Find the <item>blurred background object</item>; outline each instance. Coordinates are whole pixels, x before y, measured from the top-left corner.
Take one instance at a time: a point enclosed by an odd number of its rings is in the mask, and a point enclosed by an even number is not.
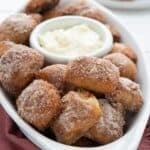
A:
[[[150,1],[148,0],[97,0],[97,1],[106,6],[110,8],[121,9],[131,10],[144,9],[150,9]]]

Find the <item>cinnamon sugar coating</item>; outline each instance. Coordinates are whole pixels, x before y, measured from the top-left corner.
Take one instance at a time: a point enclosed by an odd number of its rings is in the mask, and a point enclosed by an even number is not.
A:
[[[32,18],[33,19],[35,20],[37,24],[41,23],[43,20],[43,16],[37,13],[33,13],[29,14]]]
[[[136,66],[133,62],[133,61],[128,58],[128,57],[123,54],[119,53],[111,53],[113,54],[109,54],[104,57],[104,59],[110,60],[112,63],[118,67],[120,72],[120,76],[130,78],[128,79],[134,80],[137,74],[137,70]]]
[[[37,73],[36,78],[45,80],[54,85],[60,92],[60,93],[64,93],[62,92],[66,89],[65,88],[64,73],[66,69],[66,65],[58,64],[54,65],[48,66],[42,69]]]
[[[113,91],[118,86],[119,78],[119,72],[118,68],[109,61],[104,59],[100,59],[93,57],[81,57],[72,61],[71,60],[67,66],[67,70],[65,74],[65,79],[67,82],[86,89],[91,90],[98,93],[107,93]]]
[[[47,81],[55,86],[59,91],[61,95],[62,95],[71,90],[74,90],[75,88],[74,86],[65,82],[64,77],[67,66],[62,64],[53,64],[55,65],[48,66],[42,69],[36,74],[36,78],[38,79],[42,79]]]
[[[102,117],[100,117],[96,124],[87,132],[85,136],[95,141],[96,141],[101,144],[106,144],[111,142],[119,138],[123,135],[123,127],[125,123],[124,116],[124,111],[122,105],[120,104],[119,103],[114,105],[114,106],[108,103],[109,102],[105,99],[100,99],[99,102],[102,107],[102,111],[103,113]]]
[[[60,0],[30,0],[25,9],[25,12],[28,13],[41,13],[45,12],[45,11],[50,9],[54,7],[59,1]]]
[[[74,0],[69,2],[69,1],[66,2],[65,0],[61,0],[60,2],[55,8],[44,13],[44,19],[48,19],[54,17],[69,15],[76,15],[88,17],[99,21],[101,22],[105,22],[105,17],[103,13],[97,8],[93,6],[86,0],[82,1],[84,0]]]
[[[9,41],[1,41],[0,44],[0,57],[7,51],[13,47],[14,45],[14,43]]]
[[[107,99],[108,99],[112,102],[117,102],[121,103],[124,107],[126,109],[130,111],[136,112],[137,111],[142,107],[143,103],[143,96],[139,86],[140,85],[134,82],[129,79],[122,77],[119,80],[119,85],[116,90],[110,93],[106,94]]]
[[[8,40],[11,41],[16,42],[14,43],[24,44],[28,41],[30,34],[32,31],[36,26],[41,18],[41,16],[37,14],[36,15],[36,16],[32,14],[33,15],[29,15],[22,13],[17,13],[19,14],[14,14],[5,19],[0,25],[0,41]]]
[[[60,96],[59,96],[58,92],[54,86],[45,81],[41,80],[35,80],[25,89],[22,92],[18,98],[16,102],[19,115],[26,121],[35,127],[39,130],[42,131],[50,126],[56,118],[60,113],[62,108]]]
[[[26,86],[26,85],[30,83],[34,77],[35,73],[43,66],[44,61],[44,57],[39,53],[33,49],[30,48],[26,46],[12,43],[10,43],[8,50],[4,53],[0,59],[0,81],[3,87],[11,94],[15,96],[17,96]]]
[[[128,45],[120,43],[114,43],[113,47],[111,52],[114,53],[118,52],[122,53],[132,60],[134,62],[138,61],[137,60],[137,55],[136,54]]]
[[[88,92],[77,92],[71,91],[62,98],[63,105],[63,109],[61,114],[60,115],[56,120],[54,123],[52,128],[56,137],[56,139],[60,142],[67,144],[72,144],[74,143],[84,135],[96,122],[101,115],[102,115],[101,108],[98,103],[97,99],[93,95]]]

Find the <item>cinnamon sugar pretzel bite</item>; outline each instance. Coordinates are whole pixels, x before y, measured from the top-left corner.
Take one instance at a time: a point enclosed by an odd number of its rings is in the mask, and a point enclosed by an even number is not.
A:
[[[93,95],[88,92],[84,91],[85,92],[77,92],[71,91],[62,98],[63,105],[63,109],[62,112],[58,118],[57,118],[52,127],[53,130],[57,140],[60,142],[67,144],[72,144],[74,143],[84,135],[96,122],[101,115],[102,115],[101,108],[98,103],[97,99]]]
[[[70,83],[76,86],[81,87],[86,89],[91,90],[98,93],[107,93],[113,91],[118,86],[119,78],[119,72],[118,68],[114,65],[108,60],[95,58],[96,57],[81,57],[72,61],[71,60],[67,66],[67,69],[65,74],[65,78],[66,82]]]
[[[7,40],[12,41],[16,43],[23,44],[27,43],[29,38],[30,34],[32,31],[40,21],[41,20],[41,16],[37,14],[28,15],[23,13],[17,13],[19,14],[14,14],[5,19],[0,25],[0,41],[2,41]]]
[[[18,44],[10,43],[9,44],[6,42],[9,46],[8,47],[6,46],[8,48],[6,52],[4,53],[0,59],[0,81],[3,87],[11,94],[15,96],[17,96],[26,86],[26,85],[30,83],[34,77],[36,72],[43,66],[44,61],[44,57],[38,52],[33,49],[23,45]]]
[[[137,55],[135,53],[128,45],[120,43],[114,43],[113,47],[111,52],[114,53],[119,52],[125,55],[129,58],[134,62],[138,61],[137,60]]]
[[[47,82],[42,80],[35,80],[26,88],[24,89],[18,98],[16,103],[17,105],[17,109],[20,116],[26,121],[38,129],[38,130],[42,131],[49,127],[61,112],[61,110],[62,106],[60,97],[55,87]]]
[[[9,41],[1,41],[0,44],[0,57],[7,51],[11,49],[14,45],[14,43]]]
[[[74,86],[69,84],[65,82],[64,77],[67,66],[62,64],[53,64],[55,65],[48,66],[42,69],[36,74],[36,78],[38,79],[42,79],[54,85],[59,91],[61,95],[62,95],[71,90],[74,90],[75,88]]]
[[[137,74],[137,70],[136,66],[133,62],[133,61],[128,58],[128,57],[123,54],[119,53],[111,53],[113,54],[109,54],[104,57],[104,59],[110,60],[112,63],[118,67],[120,72],[120,76],[130,78],[128,79],[134,80]]]
[[[52,8],[56,6],[59,1],[60,0],[30,0],[25,9],[25,12],[28,13],[42,13],[47,10]]]
[[[105,17],[101,11],[95,7],[90,5],[87,0],[73,0],[69,2],[65,2],[65,0],[61,0],[59,4],[53,9],[44,13],[44,19],[48,19],[49,18],[61,16],[68,15],[76,15],[88,17],[99,21],[101,22],[105,22]]]
[[[102,107],[102,111],[103,113],[102,117],[100,117],[96,124],[87,132],[85,136],[88,137],[88,138],[98,142],[98,143],[105,144],[109,143],[117,139],[123,135],[123,127],[125,123],[124,112],[124,110],[121,104],[118,103],[118,104],[111,105],[106,99],[99,99],[99,102]]]
[[[130,111],[136,112],[142,107],[143,103],[143,96],[139,86],[140,85],[134,82],[129,79],[122,77],[119,79],[119,85],[116,90],[110,93],[106,94],[106,98],[110,100],[112,102],[117,102],[121,103],[124,107],[126,109]]]

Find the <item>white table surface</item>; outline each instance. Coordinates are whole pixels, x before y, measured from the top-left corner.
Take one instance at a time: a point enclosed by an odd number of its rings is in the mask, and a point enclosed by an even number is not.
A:
[[[145,54],[145,58],[146,58],[150,66],[150,10],[145,10],[127,11],[112,10],[118,17],[123,24],[125,24],[128,29],[134,36],[137,41],[143,50],[144,54]]]
[[[119,18],[122,23],[124,23],[129,30],[130,31],[134,34],[135,37],[138,42],[142,47],[144,52],[149,53],[150,53],[150,10],[140,11],[136,10],[138,11],[128,11],[130,12],[125,11],[121,11],[113,10],[113,11]]]

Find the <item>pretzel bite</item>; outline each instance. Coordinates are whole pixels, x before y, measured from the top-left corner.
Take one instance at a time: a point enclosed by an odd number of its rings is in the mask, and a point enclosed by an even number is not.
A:
[[[119,104],[115,104],[115,106],[110,105],[106,99],[100,99],[99,102],[102,107],[103,116],[99,118],[99,119],[95,125],[89,130],[85,136],[93,140],[99,142],[97,143],[105,144],[109,143],[117,139],[123,135],[123,127],[125,122],[124,119],[124,113],[122,105],[118,103]]]
[[[22,89],[26,87],[27,84],[31,82],[33,78],[35,73],[43,66],[44,61],[44,57],[36,51],[26,46],[20,45],[15,44],[11,43],[11,48],[8,49],[8,51],[6,51],[0,59],[0,81],[5,89],[11,94],[15,96],[16,96],[20,93]]]
[[[128,79],[134,80],[136,76],[137,72],[137,70],[136,66],[133,62],[133,61],[128,58],[128,57],[123,54],[119,53],[111,53],[113,54],[106,55],[104,58],[111,61],[112,63],[118,67],[120,72],[120,76],[130,78]]]
[[[64,74],[66,70],[66,65],[59,64],[55,64],[55,65],[48,66],[44,68],[37,73],[36,78],[45,80],[54,85],[60,92],[60,93],[64,93],[64,91],[65,91],[67,87],[66,88],[66,84],[64,80]]]
[[[32,18],[33,19],[35,20],[37,24],[41,23],[43,19],[42,15],[35,13],[31,13],[33,14],[29,14]]]
[[[79,89],[71,84],[65,82],[64,77],[67,66],[62,64],[53,64],[55,65],[48,66],[42,69],[36,74],[36,78],[38,79],[42,79],[52,84],[58,89],[60,94],[63,95],[69,91],[73,90],[77,90]]]
[[[52,8],[60,1],[58,0],[30,0],[25,9],[25,12],[28,13],[42,13],[47,10]]]
[[[0,44],[0,57],[14,45],[14,43],[9,41],[1,41]]]
[[[125,108],[126,109],[130,111],[136,112],[137,111],[142,107],[143,102],[143,98],[142,93],[138,84],[134,82],[129,79],[122,77],[121,76],[120,80],[119,85],[116,90],[110,93],[108,93],[106,94],[106,98],[110,100],[112,102],[118,102],[122,104]]]
[[[36,14],[36,16],[32,14],[33,15],[28,15],[21,13],[17,13],[19,14],[14,14],[5,19],[0,25],[0,41],[9,40],[15,42],[15,43],[24,44],[28,41],[29,37],[31,32],[39,22],[41,18],[41,16]]]
[[[67,66],[67,69],[65,75],[65,80],[69,83],[73,84],[76,86],[81,87],[86,89],[91,90],[98,93],[105,93],[113,91],[117,86],[119,81],[119,72],[118,68],[114,65],[108,60],[95,58],[96,57],[81,57],[72,61],[71,60]]]
[[[35,80],[25,89],[22,92],[18,98],[16,102],[19,115],[26,121],[35,127],[39,130],[42,131],[49,127],[60,113],[62,108],[61,100],[59,95],[58,92],[54,86],[45,81],[41,80]]]
[[[60,1],[60,2],[58,6],[57,6],[53,9],[45,13],[44,14],[44,19],[46,19],[54,17],[69,15],[76,15],[83,16],[87,17],[92,18],[101,22],[105,22],[105,17],[103,13],[97,8],[88,3],[88,1],[84,0],[85,1],[81,0],[76,0],[64,2],[64,0]]]
[[[95,124],[98,119],[102,114],[101,109],[96,98],[91,94],[88,92],[75,92],[71,91],[62,98],[63,105],[63,109],[62,112],[58,118],[57,118],[52,127],[53,130],[57,140],[60,142],[67,144],[72,144],[76,142],[79,139]]]
[[[124,44],[120,43],[114,43],[112,50],[112,54],[113,53],[119,52],[122,53],[128,57],[134,62],[138,61],[137,60],[137,56],[133,50],[128,46]]]
[[[106,25],[112,34],[113,38],[113,41],[116,42],[120,42],[121,40],[121,36],[119,32],[113,25],[108,24]]]

